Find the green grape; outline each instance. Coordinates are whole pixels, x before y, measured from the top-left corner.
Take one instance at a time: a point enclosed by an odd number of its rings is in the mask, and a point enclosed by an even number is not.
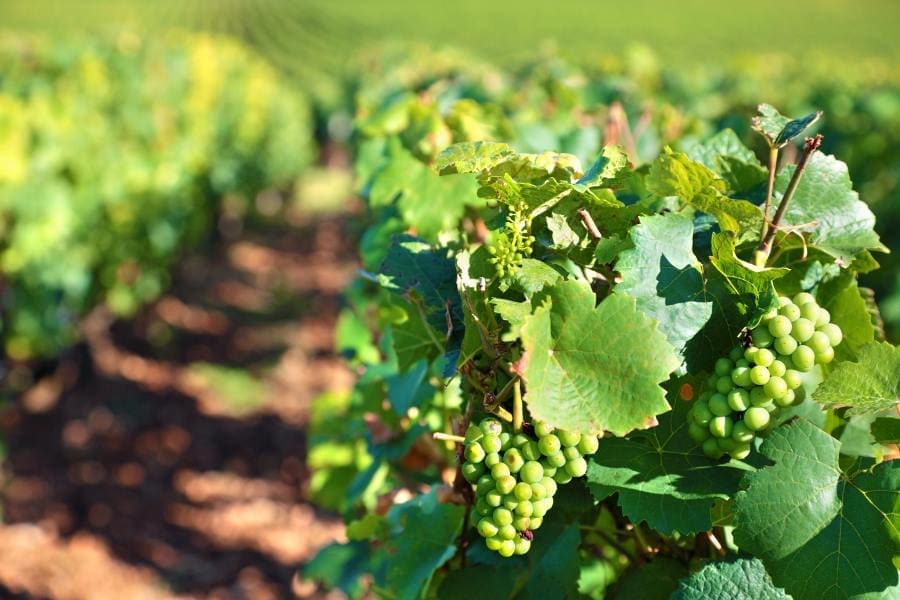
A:
[[[750,370],[750,381],[755,385],[765,385],[769,381],[770,377],[769,369],[766,366],[758,365]],[[741,410],[740,408],[735,410]]]
[[[732,428],[732,438],[739,443],[746,443],[753,440],[755,433],[742,421],[737,421]]]
[[[577,445],[581,438],[581,434],[561,430],[557,432],[557,436],[564,447],[573,447]]]
[[[503,431],[499,437],[501,441],[501,451],[507,450],[511,445],[511,441],[512,437],[510,433]]]
[[[514,494],[517,501],[529,500],[532,495],[532,491],[531,487],[528,483],[520,482],[516,484],[514,490]]]
[[[534,425],[534,429],[537,436],[541,438],[551,435],[554,431],[553,428],[544,422],[536,422]]]
[[[476,484],[476,494],[480,496],[484,496],[488,492],[494,489],[496,485],[494,480],[490,474],[485,474],[479,478]]]
[[[745,412],[743,419],[744,424],[752,431],[759,431],[765,428],[769,424],[770,418],[769,412],[765,408],[759,407],[752,407]]]
[[[750,346],[744,350],[744,356],[743,354],[744,359],[748,364],[755,363],[757,354],[761,349],[754,346]]]
[[[811,370],[815,362],[815,354],[812,349],[804,345],[799,345],[791,356],[794,366],[800,371],[805,372]]]
[[[786,365],[783,361],[779,360],[775,360],[769,367],[770,376],[784,377],[783,376],[787,369]]]
[[[735,366],[738,367],[744,367],[748,368],[752,365],[751,364],[747,359],[743,358],[741,358],[735,362]]]
[[[531,521],[530,517],[519,516],[514,518],[513,525],[517,531],[525,531],[531,527]]]
[[[731,384],[743,387],[750,387],[751,383],[750,368],[746,366],[735,367],[732,373],[729,383],[729,388],[724,390],[717,386],[719,391],[724,394],[727,394],[731,389]]]
[[[710,398],[709,407],[710,412],[715,416],[725,416],[731,413],[731,408],[728,403],[726,396],[717,393]]]
[[[563,453],[567,460],[573,460],[582,456],[576,447],[568,447],[563,449]]]
[[[800,306],[801,313],[801,317],[806,319],[814,323],[817,321],[819,314],[819,307],[813,300],[812,302],[808,302]]]
[[[816,355],[816,361],[821,364],[827,364],[833,361],[834,357],[834,349],[829,347],[825,350],[821,352]]]
[[[730,417],[724,416],[719,416],[710,421],[709,429],[711,434],[715,437],[719,438],[730,437],[733,426],[733,422]]]
[[[492,512],[493,508],[489,505],[481,498],[476,501],[475,508],[478,514],[483,516],[487,516]]]
[[[549,456],[558,453],[561,447],[561,444],[557,435],[550,435],[540,438],[538,443],[541,451],[545,456]]]
[[[515,548],[514,553],[517,555],[522,555],[527,554],[530,549],[531,541],[520,537],[515,540]]]
[[[501,458],[499,453],[491,453],[486,455],[484,462],[485,467],[489,468],[493,468],[497,464],[501,462]]]
[[[568,473],[574,477],[581,477],[585,475],[587,470],[587,464],[584,458],[580,457],[571,460],[567,462],[565,468]]]
[[[802,385],[802,379],[800,373],[797,371],[792,369],[786,371],[783,377],[784,380],[790,390],[794,390],[798,388]]]
[[[753,343],[756,347],[763,348],[767,348],[772,344],[774,339],[768,329],[760,326],[753,330],[751,335],[752,337]]]
[[[524,464],[525,462],[520,451],[516,448],[511,448],[504,453],[503,457],[503,461],[509,468],[512,473],[518,473]]]
[[[520,479],[527,484],[533,484],[539,482],[543,477],[544,470],[539,462],[535,461],[527,461],[519,472]]]
[[[530,517],[533,513],[533,503],[526,499],[522,499],[524,500],[520,500],[515,510],[515,514],[519,516],[526,517]]]
[[[716,459],[720,458],[723,454],[715,438],[708,438],[702,445],[702,449],[705,455],[711,458]]]
[[[837,346],[841,343],[843,338],[842,331],[836,324],[826,323],[820,327],[820,331],[827,336],[832,346]]]
[[[593,455],[599,448],[599,440],[596,436],[588,435],[584,435],[578,443],[578,448],[582,455]]]
[[[718,359],[715,365],[714,370],[716,375],[720,376],[729,375],[734,366],[733,362],[727,357],[723,357]]]
[[[468,444],[480,440],[484,435],[480,427],[474,424],[470,424],[466,431],[465,436],[465,442],[468,446]]]
[[[512,445],[517,448],[521,449],[525,445],[532,441],[528,436],[522,433],[518,433],[513,436],[512,441]]]
[[[708,427],[703,427],[694,423],[689,423],[688,427],[688,431],[689,435],[695,442],[700,443],[706,440],[709,436],[709,432]]]
[[[768,329],[771,335],[775,338],[783,337],[790,335],[792,328],[792,323],[788,318],[782,315],[778,315],[768,322]]]
[[[499,435],[486,435],[481,439],[481,444],[486,453],[497,453],[500,451],[502,444]]]
[[[541,459],[541,453],[537,442],[533,441],[529,441],[520,447],[521,452],[526,461],[535,461]]]
[[[798,342],[791,336],[785,336],[777,339],[774,344],[775,350],[781,355],[787,356],[791,355],[798,346]]]
[[[778,295],[777,300],[778,310],[786,305],[787,305],[792,303],[790,299],[784,296],[779,296]]]
[[[830,323],[830,314],[828,310],[824,308],[820,307],[818,317],[815,322],[816,327],[822,329],[826,324]]]
[[[515,542],[511,539],[505,539],[498,550],[498,553],[503,557],[507,558],[513,556],[515,552]]]
[[[754,387],[750,392],[750,397],[751,405],[756,406],[760,406],[770,401],[771,397],[767,395],[763,387]]]
[[[554,480],[561,484],[565,484],[572,480],[572,475],[565,469],[563,468],[558,470],[554,476]]]
[[[736,361],[741,359],[743,353],[742,352],[740,348],[733,348],[729,354],[729,357],[732,361]]]
[[[549,477],[545,477],[541,482],[542,487],[544,487],[547,493],[546,497],[551,498],[557,493],[558,487],[556,481]]]
[[[826,349],[833,347],[829,338],[823,331],[815,331],[808,341],[806,341],[806,345],[812,349],[815,354],[819,354]]]
[[[511,511],[505,508],[500,507],[493,510],[493,522],[498,526],[508,525],[512,523],[513,516]]]
[[[544,470],[544,476],[552,478],[555,474],[558,468],[559,467],[552,466],[543,462],[542,461],[542,466]]]
[[[543,486],[541,482],[531,483],[532,493],[532,498],[535,500],[540,500],[547,497],[547,489]]]
[[[713,415],[709,407],[708,403],[698,399],[694,404],[691,410],[691,417],[697,425],[706,426]]]
[[[734,389],[728,394],[727,401],[730,408],[735,411],[739,412],[745,410],[750,406],[750,394],[746,389]]]
[[[485,457],[485,451],[479,443],[475,442],[468,445],[465,450],[464,454],[467,461],[471,463],[479,463],[483,461]]]
[[[486,538],[490,538],[498,534],[498,528],[492,520],[488,518],[483,518],[478,522],[477,529],[481,536]]]
[[[751,443],[746,443],[744,444],[737,444],[730,452],[731,456],[735,459],[741,460],[745,458],[750,455],[751,449]]]
[[[778,406],[785,407],[789,406],[793,404],[795,400],[795,392],[789,388],[784,395],[780,397],[776,397],[773,402]]]
[[[553,467],[559,468],[564,466],[566,462],[566,458],[562,452],[557,452],[557,453],[546,457],[545,460]]]
[[[718,382],[718,376],[714,375],[707,380],[707,388],[712,391],[715,391],[717,380]]]
[[[730,436],[722,438],[717,438],[717,443],[720,449],[724,453],[728,454],[737,447],[737,442]]]
[[[500,507],[503,501],[503,494],[496,489],[488,492],[484,497],[486,503],[490,506],[495,508]]]
[[[805,292],[800,292],[793,297],[793,302],[802,308],[804,304],[805,305],[811,303],[815,304],[815,299],[811,293]]]
[[[772,377],[765,383],[764,389],[767,395],[774,399],[784,396],[788,389],[787,385],[782,377]]]
[[[496,481],[496,489],[501,493],[505,495],[510,493],[515,488],[516,482],[515,478],[511,476],[508,476],[503,478]]]
[[[798,318],[793,324],[792,337],[800,343],[803,343],[810,339],[815,332],[815,326],[813,322],[803,318]]]
[[[776,358],[774,354],[771,350],[765,349],[760,349],[756,352],[755,363],[758,365],[764,367],[768,367],[774,362]]]
[[[796,321],[800,317],[801,313],[799,307],[792,303],[783,305],[779,310],[780,315],[784,316],[791,321]]]
[[[482,420],[479,426],[485,436],[490,435],[497,435],[499,436],[503,429],[502,424],[498,421],[491,418],[487,418]]]
[[[490,537],[485,540],[487,546],[490,550],[495,551],[499,551],[502,545],[503,541],[499,536],[493,536],[495,537]]]
[[[540,517],[535,517],[533,516],[530,520],[530,528],[531,530],[535,530],[539,529],[542,524],[544,518]]]
[[[476,483],[480,476],[484,473],[484,469],[482,465],[477,463],[471,463],[467,462],[462,465],[461,470],[464,478],[470,483]]]
[[[519,535],[512,523],[511,522],[508,524],[502,525],[499,527],[498,534],[499,537],[505,540],[513,540]]]
[[[506,477],[511,475],[510,470],[506,464],[501,462],[494,465],[491,469],[491,476],[496,480]]]
[[[517,508],[519,502],[515,497],[514,493],[510,493],[504,496],[502,506],[508,510],[513,511]]]

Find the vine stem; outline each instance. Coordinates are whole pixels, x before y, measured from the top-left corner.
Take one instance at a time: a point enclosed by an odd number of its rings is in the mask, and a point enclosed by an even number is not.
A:
[[[764,239],[768,233],[769,227],[768,216],[774,191],[774,186],[777,168],[777,164],[779,151],[779,147],[772,146],[769,151],[768,174],[768,181],[767,192],[764,205],[764,216],[760,235],[760,239]]]
[[[755,253],[754,261],[757,266],[765,266],[771,252],[778,227],[798,186],[810,158],[820,148],[823,137],[820,133],[813,138],[806,138],[802,152],[798,160],[796,168],[790,180],[770,225],[767,230]]]
[[[587,209],[581,207],[577,211],[582,222],[585,226],[591,238],[596,241],[602,239],[602,234]]]
[[[465,443],[465,439],[463,436],[440,432],[433,433],[433,438],[439,440],[457,443],[457,444],[461,444]]]
[[[514,384],[513,393],[513,428],[515,432],[520,432],[523,424],[523,402],[521,388],[521,380],[516,379]]]

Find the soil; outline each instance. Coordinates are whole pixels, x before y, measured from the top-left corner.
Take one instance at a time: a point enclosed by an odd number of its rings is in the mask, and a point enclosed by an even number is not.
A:
[[[341,303],[340,292],[355,272],[354,238],[345,217],[294,218],[293,226],[226,228],[232,235],[179,262],[170,291],[131,320],[116,320],[101,309],[84,320],[84,342],[11,404],[0,417],[7,454],[1,498],[5,523],[0,528],[0,597],[71,599],[216,598],[257,599],[326,596],[320,589],[295,577],[298,568],[323,545],[343,538],[343,526],[338,516],[321,512],[306,501],[305,425],[311,400],[324,391],[350,388],[353,379],[333,350],[333,330]]]

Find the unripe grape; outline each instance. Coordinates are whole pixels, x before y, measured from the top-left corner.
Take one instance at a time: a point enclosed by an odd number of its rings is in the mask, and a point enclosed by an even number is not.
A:
[[[515,552],[515,542],[511,539],[504,539],[498,551],[501,556],[507,558],[513,556]]]
[[[507,540],[514,540],[518,537],[518,533],[512,523],[508,524],[499,526],[497,535],[502,539]]]
[[[774,338],[766,327],[759,326],[751,334],[754,345],[760,348],[768,348],[773,342]]]
[[[540,500],[547,497],[547,489],[539,482],[531,484],[532,492],[532,499],[536,500]]]
[[[572,475],[564,468],[560,468],[554,476],[554,480],[561,484],[565,484],[571,481]]]
[[[481,444],[486,453],[499,453],[502,444],[499,435],[489,434],[491,435],[486,435],[481,439]]]
[[[744,350],[744,360],[748,361],[748,363],[755,363],[757,354],[761,349],[754,346],[750,346]]]
[[[494,465],[491,469],[491,475],[496,481],[511,474],[508,466],[504,463],[501,462]]]
[[[530,520],[530,529],[533,531],[539,529],[542,524],[543,520],[542,517],[535,517],[533,516]]]
[[[688,433],[692,440],[698,443],[701,443],[706,440],[709,436],[709,431],[708,427],[703,427],[694,423],[689,423],[688,428]]]
[[[792,336],[785,336],[777,339],[774,344],[774,348],[780,355],[789,356],[794,352],[798,345],[798,343]]]
[[[816,355],[816,361],[821,364],[827,364],[833,361],[834,357],[834,349],[829,347],[825,350],[821,352]]]
[[[536,461],[540,459],[542,455],[539,448],[537,442],[533,441],[529,441],[520,447],[520,450],[523,456],[526,461]]]
[[[599,448],[599,440],[596,436],[588,435],[583,435],[577,446],[582,455],[593,455]]]
[[[696,401],[691,409],[690,415],[696,425],[706,426],[713,415],[707,402],[700,400]]]
[[[518,473],[524,464],[526,462],[517,448],[511,448],[504,453],[503,457],[503,461],[509,468],[512,473]]]
[[[563,449],[563,453],[567,460],[572,460],[581,456],[580,452],[578,451],[577,447],[568,447]]]
[[[773,402],[778,406],[785,407],[789,406],[793,404],[795,400],[795,395],[794,390],[788,389],[784,395],[780,397],[776,397]]]
[[[783,377],[784,380],[790,390],[794,390],[802,385],[802,379],[800,373],[794,369],[786,371]]]
[[[733,370],[730,383],[742,387],[750,387],[752,384],[750,374],[750,368],[746,366],[740,366],[742,367],[737,367]],[[729,389],[723,390],[719,386],[719,391],[724,394],[726,394],[730,391],[731,387]]]
[[[515,478],[511,476],[508,476],[503,478],[496,481],[496,487],[499,492],[503,494],[509,494],[515,488],[516,482]]]
[[[511,433],[503,431],[499,436],[501,443],[501,451],[505,451],[510,447],[512,438]]]
[[[557,453],[547,457],[544,459],[550,466],[560,468],[564,466],[567,459],[563,453],[564,452],[557,452]]]
[[[731,413],[731,408],[728,403],[726,396],[722,394],[717,393],[710,398],[709,407],[710,412],[715,416],[725,416]]]
[[[832,346],[838,346],[841,342],[843,338],[842,331],[837,325],[828,323],[820,327],[821,332],[827,336]]]
[[[745,458],[750,454],[751,450],[751,446],[748,442],[744,444],[738,444],[735,448],[731,450],[730,455],[735,459],[741,460]]]
[[[479,477],[484,473],[484,469],[481,464],[467,462],[462,465],[461,470],[464,478],[470,483],[476,483]]]
[[[486,538],[490,538],[498,534],[498,528],[492,520],[488,518],[483,518],[478,522],[477,529],[481,536]]]
[[[770,401],[771,397],[767,395],[763,387],[754,387],[750,392],[750,397],[751,405],[755,406],[759,406],[764,404]]]
[[[503,429],[501,423],[495,419],[491,418],[487,418],[482,420],[480,424],[480,428],[485,436],[490,435],[497,435],[499,436]]]
[[[577,433],[560,430],[557,434],[557,436],[564,447],[572,447],[577,445],[581,438],[581,434]]]
[[[514,511],[518,506],[519,502],[515,496],[513,492],[508,494],[503,497],[503,502],[501,506],[506,509],[510,511]]]
[[[732,438],[739,443],[749,443],[754,437],[754,432],[748,428],[746,424],[742,420],[735,423],[732,429]]]
[[[746,367],[748,368],[752,366],[750,362],[745,358],[742,358],[736,361],[735,362],[735,367]]]
[[[723,454],[715,438],[708,438],[702,445],[702,449],[705,455],[711,458],[716,459],[720,458]]]
[[[731,436],[723,438],[717,438],[717,443],[719,447],[722,452],[727,454],[737,447],[737,443]]]
[[[547,462],[542,462],[542,466],[544,471],[545,478],[552,478],[555,474],[559,467],[552,466],[545,463]]]
[[[771,377],[766,383],[764,387],[766,394],[774,399],[784,396],[788,389],[787,385],[782,377]]]
[[[518,482],[514,488],[514,494],[517,501],[522,501],[531,499],[532,493],[531,486],[527,483],[523,482]]]
[[[830,314],[828,310],[824,308],[820,307],[818,317],[815,322],[816,327],[822,329],[826,324],[830,323]]]
[[[709,429],[711,434],[715,437],[719,438],[730,437],[732,431],[733,423],[730,417],[724,416],[719,416],[710,421]]]
[[[770,399],[768,402],[759,407],[765,409],[769,414],[773,413],[777,408],[777,404],[776,406],[775,401]]]
[[[782,315],[779,315],[772,319],[768,324],[768,329],[771,335],[775,338],[783,337],[790,335],[792,328],[792,323],[788,318]]]
[[[493,521],[498,527],[500,526],[507,525],[512,523],[513,516],[511,511],[505,508],[501,507],[494,509],[492,516],[493,516]]]
[[[490,506],[495,508],[500,507],[503,501],[503,495],[499,491],[495,489],[488,492],[484,497],[486,503]]]
[[[714,374],[708,379],[707,380],[707,388],[712,391],[715,391],[717,382],[719,377]]]
[[[531,527],[531,521],[530,517],[517,516],[513,521],[513,525],[517,531],[525,531]]]
[[[800,317],[801,313],[799,307],[792,303],[783,305],[779,310],[780,315],[784,316],[790,320],[790,321],[794,321]]]
[[[778,296],[776,300],[779,311],[782,307],[792,303],[792,301],[788,298],[784,296]]]
[[[765,428],[768,424],[770,420],[769,412],[764,408],[760,407],[752,407],[745,412],[743,419],[743,421],[748,428],[753,431],[759,431]]]
[[[792,300],[796,305],[801,306],[805,305],[809,303],[815,303],[815,298],[810,293],[806,292],[800,292],[794,296]]]
[[[540,438],[548,436],[553,433],[553,428],[545,422],[535,422],[534,426],[535,434]]]
[[[793,324],[792,337],[801,343],[803,343],[810,339],[815,332],[815,326],[813,322],[803,318],[798,318]]]
[[[519,472],[520,479],[527,484],[531,484],[539,482],[543,477],[543,473],[544,471],[540,463],[536,461],[527,461]]]
[[[575,477],[581,477],[585,475],[587,470],[587,464],[584,458],[580,457],[567,461],[565,468],[569,474]]]
[[[526,554],[530,549],[531,541],[520,537],[515,540],[515,555],[522,555]]]
[[[494,508],[487,504],[485,500],[480,498],[476,501],[475,508],[479,515],[486,516],[490,515],[493,509]]]
[[[491,453],[486,455],[483,463],[485,467],[489,469],[501,462],[501,458],[499,453]]]
[[[776,358],[774,354],[771,350],[767,349],[759,349],[756,354],[755,363],[760,366],[768,367],[774,362]]]
[[[533,503],[526,499],[522,499],[524,500],[520,500],[515,510],[515,514],[519,516],[526,517],[530,517],[533,513]]]
[[[720,376],[729,375],[734,366],[733,362],[727,357],[722,357],[717,360],[714,370],[716,375]]]
[[[560,452],[561,444],[558,437],[553,434],[542,437],[538,442],[540,450],[546,457]]]
[[[468,446],[468,444],[480,440],[484,435],[480,427],[474,424],[470,424],[466,431],[465,436],[465,442]]]
[[[465,459],[471,463],[479,463],[483,461],[485,457],[485,451],[479,443],[475,442],[468,445],[465,450]]]
[[[733,361],[737,361],[741,358],[743,353],[740,348],[736,347],[731,350],[729,354],[729,358]]]
[[[747,390],[738,388],[739,389],[733,389],[729,394],[727,398],[728,404],[731,409],[738,412],[745,410],[750,406],[750,394]]]
[[[815,362],[815,354],[812,349],[804,345],[799,345],[791,356],[793,363],[797,370],[804,372],[809,371],[813,366]]]
[[[823,331],[815,331],[808,341],[804,344],[811,348],[816,355],[827,349],[833,347],[829,338]]]
[[[486,545],[490,550],[498,552],[502,546],[504,540],[498,536],[495,536],[485,539]]]
[[[489,473],[481,476],[478,480],[476,484],[476,494],[480,496],[484,495],[488,492],[494,489],[496,485],[494,480]]]
[[[525,445],[532,441],[528,436],[522,433],[518,433],[513,436],[512,441],[512,445],[517,448],[521,449]]]
[[[770,378],[770,374],[768,368],[761,365],[759,365],[750,370],[750,378],[751,382],[755,385],[763,385],[767,383]]]
[[[724,395],[728,393],[732,388],[735,384],[732,379],[734,375],[730,376],[723,376],[718,379],[716,384],[716,388],[717,392]],[[732,372],[734,373],[739,372],[737,368]]]
[[[558,489],[556,481],[549,477],[545,477],[540,484],[547,490],[547,497],[552,498],[556,493]]]
[[[813,301],[800,306],[801,313],[801,317],[806,319],[814,323],[818,320],[819,314],[819,306]]]
[[[783,377],[784,373],[786,372],[787,368],[784,362],[780,360],[776,360],[768,367],[770,376],[774,376]]]

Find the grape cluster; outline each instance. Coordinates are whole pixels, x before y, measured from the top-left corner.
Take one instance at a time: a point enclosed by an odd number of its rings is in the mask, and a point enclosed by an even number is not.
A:
[[[492,255],[491,261],[500,276],[511,275],[526,257],[531,256],[535,237],[529,232],[530,221],[527,215],[527,205],[523,204],[510,206],[506,219],[504,232],[498,234],[494,240],[488,247],[488,252]]]
[[[486,540],[487,547],[505,557],[527,553],[530,548],[533,532],[541,526],[544,516],[552,506],[557,487],[585,474],[588,468],[584,456],[594,454],[600,445],[597,438],[552,428],[544,423],[534,423],[535,439],[523,433],[512,433],[497,419],[486,418],[477,425],[471,425],[467,432],[462,475],[474,486],[476,499],[475,508],[478,517],[477,530]]]
[[[767,430],[777,409],[800,403],[803,398],[801,372],[808,372],[817,364],[828,364],[834,359],[834,347],[842,342],[842,330],[830,321],[830,313],[818,305],[811,294],[801,293],[792,298],[778,297],[778,307],[766,314],[751,332],[748,347],[737,347],[726,357],[720,358],[716,363],[713,375],[708,380],[708,389],[701,394],[690,413],[689,434],[702,448],[707,457],[718,458],[725,454],[740,459],[748,456],[755,434]]]

